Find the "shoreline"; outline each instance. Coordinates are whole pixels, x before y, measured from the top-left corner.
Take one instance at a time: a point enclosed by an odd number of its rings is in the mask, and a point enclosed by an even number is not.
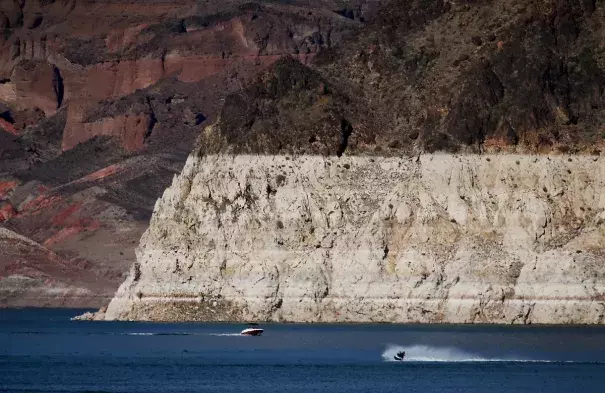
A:
[[[312,327],[314,326],[323,327],[331,326],[336,327],[362,327],[366,326],[377,327],[382,327],[425,328],[429,329],[442,327],[447,328],[460,328],[464,329],[473,328],[510,328],[514,329],[567,328],[573,329],[582,328],[593,328],[599,330],[605,330],[605,324],[512,324],[490,323],[400,323],[378,322],[296,322],[254,321],[263,326],[289,326]],[[228,325],[239,326],[247,324],[249,321],[200,321],[178,322],[171,321],[117,320],[110,321],[106,320],[73,320],[73,317],[70,321],[77,322],[100,322],[103,324],[121,324],[134,325],[138,324],[153,325],[202,325],[211,326]],[[7,307],[5,308],[0,308],[0,312],[2,311],[11,313],[20,312],[29,312],[42,311],[50,313],[56,311],[66,312],[73,311],[94,311],[92,309],[53,307],[46,308],[42,307]]]

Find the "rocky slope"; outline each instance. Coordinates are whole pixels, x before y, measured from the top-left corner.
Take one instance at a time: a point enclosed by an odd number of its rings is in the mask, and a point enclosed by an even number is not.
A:
[[[105,319],[225,321],[229,320],[353,322],[558,323],[602,323],[605,313],[605,179],[605,159],[588,156],[478,155],[423,155],[411,158],[289,156],[207,155],[192,153],[184,169],[156,205],[150,227],[143,236],[132,271],[108,307]]]
[[[378,10],[371,21],[347,41],[319,54],[310,67],[285,65],[239,94],[228,96],[223,111],[220,147],[235,153],[295,153],[336,154],[346,148],[350,154],[374,153],[383,155],[443,151],[487,152],[491,151],[536,152],[599,152],[603,147],[605,115],[605,50],[603,46],[605,6],[602,2],[563,0],[530,1],[498,0],[448,2],[436,0],[414,1],[389,1]],[[209,151],[217,151],[215,143]]]
[[[71,261],[63,258],[42,245],[6,229],[0,227],[0,257],[3,263],[0,269],[0,285],[3,291],[3,300],[14,307],[35,305],[40,307],[53,306],[84,306],[93,307],[109,295],[107,288],[111,288],[112,284],[109,280],[100,279],[87,265],[77,261]]]
[[[99,306],[108,301],[134,260],[134,248],[148,223],[153,204],[181,168],[203,126],[215,120],[226,95],[235,91],[282,55],[291,55],[307,63],[317,52],[338,43],[346,32],[360,23],[363,0],[349,18],[338,14],[342,4],[354,2],[331,1],[313,2],[304,1],[256,3],[234,0],[219,2],[188,0],[74,1],[8,0],[0,2],[0,193],[0,226],[27,238],[67,264],[82,266],[92,275],[85,280],[77,269],[61,269],[54,258],[38,259],[41,269],[49,272],[48,296],[17,298],[12,286],[2,284],[13,276],[36,278],[26,266],[27,254],[14,242],[2,243],[7,252],[0,262],[0,305],[51,305],[74,304]],[[51,282],[75,282],[87,289],[79,299],[70,295],[61,300],[54,294],[63,292]]]

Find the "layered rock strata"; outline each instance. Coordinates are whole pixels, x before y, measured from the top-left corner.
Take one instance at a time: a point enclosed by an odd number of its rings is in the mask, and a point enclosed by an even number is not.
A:
[[[111,295],[107,292],[103,293],[104,288],[110,287],[110,283],[92,273],[87,265],[63,258],[42,245],[7,229],[0,228],[0,285],[0,307],[55,307],[59,306],[68,307],[93,307],[101,301]]]
[[[137,252],[137,261],[106,311],[105,319],[185,321],[398,322],[446,323],[579,324],[603,323],[605,312],[605,160],[597,156],[483,155],[426,154],[413,157],[341,157],[262,155],[204,155],[197,151],[190,156],[183,171],[156,204],[149,229],[145,232]]]
[[[217,110],[215,102],[284,55],[292,55],[307,63],[317,52],[340,41],[340,36],[356,24],[351,20],[341,17],[321,4],[315,7],[297,1],[289,5],[258,3],[234,0],[215,5],[202,5],[193,0],[173,2],[157,1],[133,1],[128,4],[106,0],[50,2],[8,0],[0,4],[0,21],[4,15],[12,15],[6,23],[0,23],[4,35],[0,36],[0,101],[9,105],[14,115],[33,109],[40,110],[47,118],[66,106],[67,117],[60,146],[66,151],[98,135],[111,135],[121,140],[127,150],[139,152],[150,135],[142,136],[139,128],[131,124],[131,117],[115,116],[109,119],[90,119],[88,114],[100,106],[153,88],[167,81],[195,85],[195,97],[188,97],[191,108],[211,117]],[[154,138],[171,136],[172,128],[163,129],[160,123]],[[25,126],[38,123],[32,119],[17,131],[24,132]],[[136,111],[131,115],[142,115],[134,108],[121,108]]]

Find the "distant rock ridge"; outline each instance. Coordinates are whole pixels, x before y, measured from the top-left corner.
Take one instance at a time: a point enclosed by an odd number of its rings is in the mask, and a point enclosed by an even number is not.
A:
[[[601,324],[605,314],[605,159],[587,155],[472,155],[426,154],[409,157],[230,155],[205,155],[198,151],[191,155],[181,173],[156,204],[151,222],[137,250],[137,261],[104,314],[95,317],[110,320],[203,321],[376,322],[555,324]]]

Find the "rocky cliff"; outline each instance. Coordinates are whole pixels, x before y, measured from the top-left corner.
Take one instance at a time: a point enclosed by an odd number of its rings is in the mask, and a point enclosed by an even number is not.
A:
[[[134,249],[151,216],[153,205],[196,145],[201,157],[307,157],[338,164],[340,160],[391,160],[435,154],[466,154],[479,162],[489,154],[544,158],[600,157],[605,148],[605,7],[602,0],[294,0],[290,1],[114,0],[65,1],[9,0],[0,2],[0,148],[0,222],[12,236],[1,244],[0,279],[47,277],[49,296],[71,286],[86,288],[82,303],[99,305],[119,285],[134,257]],[[28,296],[0,280],[0,306]],[[37,263],[27,265],[27,252],[11,234],[29,238]],[[585,221],[576,230],[593,228]]]
[[[605,313],[605,179],[605,160],[593,156],[477,155],[436,154],[413,157],[359,157],[207,155],[192,153],[184,169],[156,204],[150,226],[137,249],[137,261],[106,311],[105,319],[226,321],[231,320],[317,322],[602,323]]]
[[[0,306],[74,305],[99,307],[109,301],[134,259],[134,248],[147,225],[153,205],[175,173],[179,173],[202,128],[216,118],[226,95],[237,90],[283,55],[291,55],[306,64],[320,51],[340,42],[344,34],[360,24],[363,0],[350,17],[339,15],[341,1],[252,2],[237,0],[214,2],[191,0],[98,0],[82,1],[0,0],[0,226],[32,241],[42,251],[28,264],[29,253],[19,242],[9,241],[0,243]],[[33,280],[44,277],[35,296],[22,287],[9,284],[20,277]],[[62,291],[71,282],[87,290],[76,293]]]
[[[308,64],[284,58],[240,91],[227,96],[218,121],[199,135],[197,151],[190,156],[184,170],[156,205],[151,223],[137,251],[137,261],[103,316],[107,319],[440,322],[533,323],[603,323],[604,276],[603,121],[605,114],[603,24],[605,10],[601,1],[548,0],[544,1],[488,0],[483,1],[397,0],[381,2],[369,21],[344,42],[321,52]]]

